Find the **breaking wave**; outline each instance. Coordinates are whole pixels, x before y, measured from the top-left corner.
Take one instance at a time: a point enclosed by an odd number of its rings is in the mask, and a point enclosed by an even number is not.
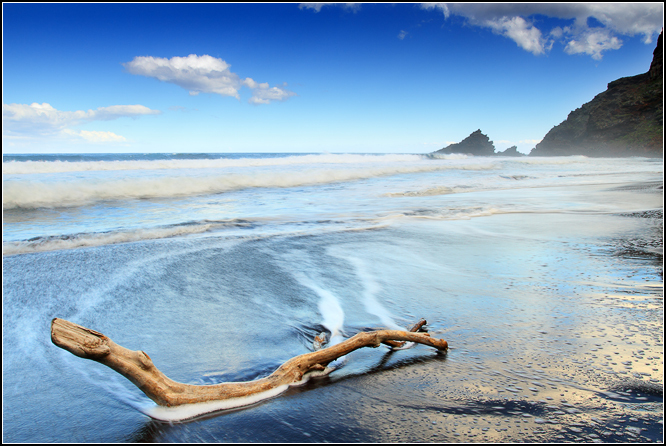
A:
[[[212,169],[254,167],[279,166],[314,164],[355,164],[415,162],[423,159],[422,155],[404,155],[398,154],[376,155],[350,154],[315,154],[311,155],[298,155],[283,157],[253,158],[183,159],[95,161],[13,161],[3,162],[3,174],[35,174],[92,171],[152,170]],[[462,159],[460,158],[440,158],[444,159]]]
[[[491,162],[476,162],[474,163],[420,163],[412,164],[396,163],[349,168],[315,168],[289,171],[263,170],[259,172],[218,174],[202,176],[167,176],[111,178],[75,178],[66,180],[30,181],[15,177],[3,181],[3,210],[22,208],[27,209],[64,207],[90,205],[97,202],[110,200],[146,199],[194,196],[208,194],[216,194],[248,188],[285,188],[351,181],[383,176],[455,169],[460,170],[485,170],[497,167]]]

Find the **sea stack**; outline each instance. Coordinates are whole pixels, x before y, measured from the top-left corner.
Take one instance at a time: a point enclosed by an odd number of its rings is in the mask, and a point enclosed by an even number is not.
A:
[[[495,155],[495,148],[493,142],[489,140],[488,136],[482,133],[480,129],[478,129],[469,135],[469,136],[459,143],[454,143],[433,153],[451,154],[455,153],[472,155],[477,156],[491,156]]]
[[[550,130],[540,143],[530,152],[531,156],[583,155],[591,157],[615,157],[630,156],[663,157],[663,29],[653,53],[653,59],[648,72],[634,76],[621,78],[609,83],[606,91],[599,94],[590,101],[570,113],[567,119]]]
[[[526,155],[522,153],[517,151],[517,145],[516,147],[515,145],[508,148],[502,152],[498,152],[497,155],[500,156],[510,156],[515,157],[526,156]]]

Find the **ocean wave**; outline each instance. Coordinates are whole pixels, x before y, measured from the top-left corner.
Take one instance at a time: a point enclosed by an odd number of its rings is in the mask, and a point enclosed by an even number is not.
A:
[[[400,217],[435,220],[470,220],[474,218],[491,216],[496,214],[523,213],[523,211],[515,210],[503,209],[497,206],[477,206],[466,208],[434,209],[418,209],[402,213]]]
[[[27,209],[83,206],[109,200],[146,199],[182,197],[220,193],[249,188],[285,188],[316,185],[357,180],[390,175],[430,172],[452,169],[461,170],[479,170],[492,169],[496,167],[493,163],[478,162],[476,163],[421,163],[411,164],[397,163],[382,165],[374,165],[363,168],[323,168],[299,170],[279,170],[199,176],[168,176],[150,177],[100,178],[42,181],[24,180],[20,178],[3,179],[3,210],[19,208]]]
[[[106,245],[167,238],[195,234],[200,234],[215,230],[235,227],[239,228],[250,227],[255,223],[247,220],[230,220],[228,221],[206,221],[186,223],[154,228],[148,228],[123,231],[113,231],[101,233],[86,233],[56,236],[36,237],[32,239],[23,241],[3,242],[3,256],[50,251],[102,246]]]
[[[281,157],[251,158],[185,159],[92,161],[13,161],[3,162],[3,175],[17,174],[15,175],[92,171],[152,170],[209,169],[300,165],[309,164],[352,164],[416,162],[424,158],[420,155],[398,154],[369,155],[365,154],[311,154]],[[444,159],[461,159],[459,158],[440,158]]]
[[[586,163],[590,162],[590,158],[582,155],[575,155],[571,156],[549,157],[519,157],[504,159],[507,162],[532,165],[563,165],[579,163]]]
[[[8,256],[52,251],[99,247],[109,245],[155,240],[186,236],[207,234],[246,238],[265,237],[288,234],[310,234],[322,231],[360,231],[384,228],[403,219],[420,218],[442,220],[458,220],[491,215],[505,212],[496,207],[463,207],[461,208],[417,209],[382,215],[370,215],[332,220],[301,221],[252,219],[201,220],[154,227],[86,233],[78,233],[50,236],[38,236],[27,240],[3,241],[2,256]],[[267,224],[272,227],[269,231]]]
[[[210,234],[235,239],[253,239],[287,235],[299,236],[332,231],[339,232],[353,232],[380,229],[389,226],[396,216],[392,218],[376,217],[336,220],[292,221],[261,219],[236,219],[217,221],[205,220],[158,227],[112,231],[97,233],[82,233],[54,236],[42,236],[20,241],[3,241],[3,256],[7,256],[83,248],[91,248],[117,244],[148,241],[194,235]],[[261,227],[261,231],[253,231],[257,227]],[[398,218],[405,217],[401,214]]]
[[[294,221],[277,219],[239,219],[194,221],[154,227],[100,232],[80,233],[52,236],[41,236],[19,241],[3,241],[3,256],[8,256],[52,251],[99,247],[109,245],[156,240],[162,239],[205,234],[240,239],[250,239],[289,235],[309,235],[331,231],[338,232],[362,231],[386,228],[405,220],[419,219],[432,220],[467,220],[499,214],[526,213],[549,213],[610,212],[605,208],[577,211],[549,208],[536,210],[511,206],[490,205],[484,206],[439,207],[431,208],[414,208],[407,210],[384,212],[378,214],[325,220]]]
[[[430,188],[420,190],[390,193],[384,194],[384,196],[391,197],[420,197],[442,195],[448,194],[452,194],[458,192],[454,188],[443,186],[436,187]]]
[[[466,159],[470,158],[470,156],[465,154],[453,153],[449,154],[437,153],[431,153],[424,156],[430,159],[451,160],[455,160]]]

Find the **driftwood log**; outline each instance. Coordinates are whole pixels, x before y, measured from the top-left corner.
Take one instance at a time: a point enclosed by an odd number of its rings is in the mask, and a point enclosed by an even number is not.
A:
[[[395,347],[400,347],[406,342],[413,342],[431,346],[444,351],[449,347],[445,340],[433,338],[427,333],[417,333],[426,322],[422,320],[409,331],[391,330],[379,330],[360,333],[335,345],[291,358],[268,377],[246,382],[230,382],[211,385],[193,385],[176,382],[165,376],[153,363],[149,356],[143,351],[133,351],[116,344],[109,338],[101,333],[62,319],[54,318],[51,325],[51,339],[54,344],[81,358],[90,359],[106,365],[127,378],[133,383],[158,405],[170,407],[188,404],[223,400],[247,396],[270,390],[280,386],[299,383],[307,372],[324,370],[329,363],[357,349],[364,347],[377,347],[382,343]]]

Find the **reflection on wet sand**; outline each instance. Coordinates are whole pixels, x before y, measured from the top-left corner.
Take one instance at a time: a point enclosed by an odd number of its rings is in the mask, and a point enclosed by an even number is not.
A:
[[[392,278],[398,269],[411,281],[404,287],[387,287],[384,279],[382,300],[393,303],[393,314],[426,315],[432,335],[447,339],[451,348],[447,355],[440,355],[421,347],[386,353],[378,360],[375,352],[354,352],[340,370],[276,398],[245,409],[214,414],[186,423],[172,425],[151,421],[133,435],[132,441],[203,441],[232,442],[348,442],[658,442],[663,436],[663,271],[661,254],[645,249],[627,254],[625,234],[643,233],[645,246],[660,245],[648,221],[627,216],[586,216],[584,221],[593,227],[612,226],[620,229],[589,244],[573,243],[568,236],[584,220],[577,216],[548,217],[559,232],[546,238],[534,237],[536,221],[505,214],[436,233],[422,223],[406,225],[385,237],[391,241],[391,254],[385,258],[376,254],[386,247],[380,234],[357,239],[352,246],[365,257],[374,259],[367,273]],[[323,245],[333,245],[338,258],[344,253],[345,245],[329,239]],[[493,280],[469,283],[472,269]],[[445,280],[433,274],[438,264],[447,267]],[[420,231],[428,236],[427,246],[418,244]],[[497,234],[491,247],[484,244],[490,234]],[[410,259],[408,266],[394,261],[401,257]],[[418,300],[400,299],[411,291]],[[458,249],[466,250],[466,256],[456,256]]]

